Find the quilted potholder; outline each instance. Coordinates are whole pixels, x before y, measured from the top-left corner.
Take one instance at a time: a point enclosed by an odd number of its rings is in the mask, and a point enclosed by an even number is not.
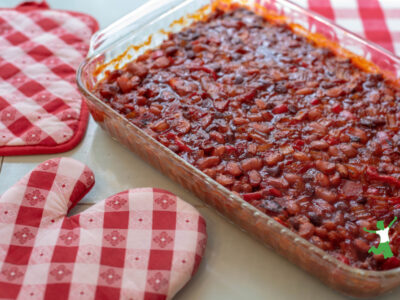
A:
[[[174,296],[195,273],[203,255],[207,238],[204,220],[194,208],[171,193],[159,189],[145,188],[124,191],[100,202],[78,215],[66,217],[67,212],[87,193],[94,183],[93,173],[85,165],[70,158],[61,158],[44,162],[7,191],[0,198],[0,299],[72,299],[168,299]]]
[[[96,20],[87,15],[71,12],[50,10],[44,2],[39,4],[32,2],[27,2],[14,9],[0,9],[0,156],[12,155],[38,154],[63,152],[71,149],[77,145],[83,137],[88,122],[88,110],[77,88],[75,81],[76,69],[87,53],[90,37],[98,28]]]

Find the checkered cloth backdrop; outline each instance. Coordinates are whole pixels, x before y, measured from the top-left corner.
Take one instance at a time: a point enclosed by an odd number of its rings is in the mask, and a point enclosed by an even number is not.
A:
[[[91,36],[98,28],[96,20],[86,14],[50,10],[45,3],[40,4],[30,3],[14,9],[0,9],[0,156],[10,155],[54,153],[68,151],[79,143],[83,136],[87,125],[88,111],[78,90],[75,79],[76,70],[79,65],[86,55],[88,49]]]
[[[94,183],[93,173],[85,165],[70,158],[50,160],[41,164],[0,197],[0,299],[41,299],[58,300],[69,299],[73,300],[84,299],[169,299],[175,295],[195,273],[203,255],[207,239],[205,222],[196,209],[171,193],[159,189],[143,188],[122,192],[96,204],[80,214],[66,219],[65,214],[90,190]]]
[[[331,20],[345,28],[375,43],[400,56],[400,0],[291,0],[303,7],[307,8]]]

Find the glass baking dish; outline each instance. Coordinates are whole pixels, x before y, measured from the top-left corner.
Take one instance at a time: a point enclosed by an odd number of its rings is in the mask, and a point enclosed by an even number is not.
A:
[[[121,67],[148,49],[156,47],[166,38],[168,32],[176,32],[210,12],[213,5],[226,5],[235,1],[221,0],[167,0],[163,1],[153,0],[134,11],[102,31],[93,36],[88,57],[81,65],[77,74],[78,85],[86,99],[92,115],[96,122],[114,138],[167,175],[194,193],[204,201],[266,245],[318,278],[329,286],[347,295],[355,297],[370,297],[382,294],[392,289],[400,284],[400,268],[387,271],[369,271],[351,267],[336,259],[280,224],[272,218],[256,209],[149,136],[96,97],[92,92],[97,83],[103,79],[106,70],[113,70]],[[237,2],[275,21],[290,23],[292,28],[301,34],[305,32],[310,33],[309,37],[321,40],[327,46],[340,45],[334,49],[345,55],[350,55],[356,58],[364,68],[378,69],[397,82],[400,77],[400,59],[377,45],[372,44],[319,16],[285,0],[241,0]]]

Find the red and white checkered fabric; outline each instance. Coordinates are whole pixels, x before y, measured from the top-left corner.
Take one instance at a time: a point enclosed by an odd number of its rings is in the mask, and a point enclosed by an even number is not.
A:
[[[291,0],[296,3],[329,19],[349,30],[375,43],[400,56],[400,0]]]
[[[207,239],[205,222],[196,209],[171,193],[159,189],[145,188],[130,190],[122,192],[96,204],[82,213],[71,217],[66,217],[67,212],[90,190],[94,183],[93,173],[86,165],[69,158],[60,158],[44,162],[7,191],[0,198],[0,298],[28,300],[26,299],[72,299],[169,299],[175,295],[195,273],[203,255]]]
[[[45,4],[30,3],[14,9],[0,9],[0,156],[9,155],[55,153],[70,150],[79,143],[83,136],[87,125],[88,111],[77,88],[75,80],[76,69],[87,53],[91,36],[98,28],[96,20],[86,14],[49,10]]]

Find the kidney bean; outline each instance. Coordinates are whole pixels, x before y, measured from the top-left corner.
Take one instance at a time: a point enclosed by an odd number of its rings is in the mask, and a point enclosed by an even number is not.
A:
[[[364,255],[368,253],[370,247],[365,241],[360,238],[354,240],[354,244],[357,250],[358,251],[362,254]]]
[[[119,77],[118,77],[117,81],[118,85],[123,93],[128,93],[132,91],[139,83],[135,78],[130,78],[127,76],[123,75]],[[136,78],[138,78],[137,75]]]
[[[252,122],[259,122],[263,121],[263,118],[261,113],[259,113],[259,109],[253,106],[249,111],[251,113],[247,114],[247,118]]]
[[[273,152],[275,153],[269,153],[265,155],[264,160],[267,165],[271,167],[276,165],[276,164],[284,159],[284,157],[281,153],[277,152]]]
[[[266,134],[270,132],[273,128],[272,128],[269,126],[262,124],[257,123],[253,123],[249,125],[251,126],[251,127],[258,131]],[[260,117],[261,119],[262,121],[262,117]]]
[[[275,188],[270,188],[265,191],[271,196],[276,197],[282,197],[282,192],[279,190]]]
[[[184,119],[179,119],[179,120],[176,125],[175,128],[176,131],[182,134],[185,134],[190,131],[191,127],[191,126],[188,120]]]
[[[224,144],[225,142],[225,140],[222,134],[216,131],[212,131],[211,133],[210,131],[210,137],[217,141],[219,143]]]
[[[257,104],[258,109],[263,110],[267,109],[268,106],[266,102],[265,102],[261,99],[256,99],[255,102],[256,106]]]
[[[308,115],[308,111],[306,110],[302,110],[300,111],[299,111],[293,119],[298,121],[302,121],[306,119]]]
[[[217,146],[216,149],[215,147],[212,153],[213,156],[217,156],[220,157],[224,154],[226,149],[224,145],[219,145],[221,146]]]
[[[298,90],[294,93],[297,95],[308,95],[314,93],[314,89],[312,88],[303,88]]]
[[[248,172],[249,179],[249,183],[254,187],[259,186],[260,184],[262,179],[261,176],[259,172],[255,170],[252,170]]]
[[[244,200],[249,202],[251,201],[258,200],[262,199],[263,196],[261,191],[259,191],[257,192],[250,193],[244,194],[242,195]]]
[[[378,117],[372,117],[368,116],[359,121],[362,126],[363,126],[371,128],[374,128],[385,125],[386,124],[386,120],[383,119]]]
[[[337,226],[333,221],[329,220],[324,220],[324,224],[323,225],[326,230],[331,231],[335,230],[337,227]]]
[[[248,153],[253,154],[251,155],[256,155],[258,150],[258,148],[256,144],[249,144],[247,148]]]
[[[257,170],[261,169],[262,165],[262,163],[261,159],[260,159],[256,157],[252,158],[249,158],[242,161],[241,164],[242,170],[246,172],[254,169]]]
[[[287,189],[289,186],[289,184],[286,179],[281,177],[282,178],[276,178],[270,177],[267,179],[267,183],[274,187],[278,189]]]
[[[333,157],[338,157],[340,154],[339,150],[337,146],[329,146],[328,150],[328,154]]]
[[[202,170],[203,169],[209,168],[218,165],[220,162],[220,158],[216,156],[212,156],[210,157],[202,158],[197,161],[197,163],[198,167]]]
[[[168,56],[174,56],[179,50],[179,48],[175,46],[171,46],[165,49],[165,54]]]
[[[341,115],[339,116],[347,120],[356,120],[356,116],[355,118],[354,114],[347,110],[342,110],[344,111],[341,111],[339,115]]]
[[[342,191],[345,196],[349,197],[358,196],[362,194],[363,192],[363,188],[361,183],[353,181],[347,180],[345,180],[343,185],[342,187]]]
[[[293,156],[296,160],[304,162],[309,161],[311,160],[309,156],[307,156],[307,154],[303,152],[295,152],[293,155]]]
[[[341,95],[344,91],[343,92],[343,87],[339,86],[337,87],[333,87],[325,91],[325,94],[326,96],[335,98]]]
[[[169,58],[165,56],[161,56],[154,61],[153,66],[153,67],[158,68],[167,68],[171,63],[170,59]]]
[[[315,230],[315,234],[321,238],[323,239],[327,239],[328,234],[328,230],[327,232],[326,228],[320,227],[316,227]]]
[[[243,183],[239,181],[236,181],[232,187],[232,190],[242,193],[250,193],[252,191],[252,187],[251,185],[247,183]]]
[[[169,129],[170,125],[165,121],[163,120],[161,120],[151,125],[151,129],[152,129],[157,132],[162,132],[168,129]]]
[[[356,148],[355,149],[352,145],[346,144],[341,144],[339,147],[342,152],[349,158],[353,158],[357,156],[358,152]]]
[[[257,145],[257,153],[263,153],[271,149],[274,146],[270,143],[267,144]]]
[[[286,104],[282,104],[277,106],[271,111],[275,114],[282,114],[288,112],[288,108]]]
[[[316,168],[323,173],[328,175],[333,173],[334,172],[336,168],[335,164],[330,162],[319,160],[317,160],[316,163]]]
[[[309,153],[314,161],[319,160],[324,160],[322,161],[329,160],[330,157],[329,156],[326,152],[318,151],[311,150]]]
[[[157,49],[159,50],[156,50],[149,55],[153,61],[154,60],[155,60],[160,57],[164,55],[164,51]]]
[[[294,215],[298,214],[300,211],[300,206],[294,201],[288,201],[286,205],[286,209],[289,214]]]
[[[314,199],[313,202],[315,204],[314,207],[314,211],[322,212],[320,213],[327,212],[333,212],[334,210],[334,206],[322,199]]]
[[[160,45],[160,49],[164,50],[170,47],[172,47],[176,45],[174,41],[170,40],[166,40]]]
[[[326,141],[322,140],[318,140],[320,141],[315,141],[311,142],[311,146],[310,144],[311,149],[318,150],[325,150],[329,148],[329,144]]]
[[[138,96],[136,99],[136,104],[140,106],[146,106],[144,105],[148,104],[148,100],[147,98],[142,96]]]
[[[306,239],[310,238],[314,233],[315,229],[314,225],[308,222],[304,223],[301,223],[298,232],[300,236]]]
[[[177,78],[171,78],[168,82],[169,84],[175,92],[176,92],[181,96],[186,96],[186,95],[195,93],[198,89],[198,87],[196,84],[188,82],[183,79]]]
[[[353,180],[357,180],[360,176],[359,168],[357,168],[357,167],[353,165],[347,164],[346,167],[348,171],[348,177]]]
[[[349,131],[350,135],[352,135],[358,138],[361,143],[365,144],[368,140],[367,134],[361,129],[352,127]]]
[[[330,185],[330,181],[328,176],[322,173],[317,173],[315,177],[316,183],[321,186],[324,187],[329,187]]]
[[[204,173],[210,177],[214,179],[216,178],[217,171],[215,169],[211,168],[203,170]]]
[[[233,119],[233,122],[234,124],[239,126],[242,125],[249,123],[248,119],[243,118],[239,117],[237,117]]]
[[[292,173],[288,173],[284,175],[284,177],[290,185],[292,185],[299,182],[303,182],[303,181],[302,177],[296,174]]]
[[[234,176],[238,176],[242,174],[242,171],[239,164],[236,162],[228,162],[226,166],[226,171],[230,174]]]
[[[248,134],[248,136],[250,136],[253,140],[264,144],[265,145],[270,145],[269,141],[264,138],[260,135],[256,133],[252,133]],[[247,134],[246,136],[247,138]]]
[[[216,177],[216,181],[222,185],[224,186],[228,186],[233,184],[235,180],[234,179],[233,177],[229,175],[219,174]]]
[[[314,108],[310,110],[307,115],[309,119],[310,120],[314,121],[319,119],[322,115],[322,113],[321,109],[317,108]]]
[[[294,148],[290,145],[284,145],[279,148],[281,154],[285,156],[289,155],[293,153],[294,153]]]
[[[161,107],[158,105],[151,105],[150,107],[150,111],[154,114],[158,116],[161,115],[162,109],[162,105]]]
[[[346,167],[342,164],[336,164],[336,169],[341,177],[343,178],[347,178],[348,174],[348,171]]]
[[[320,187],[316,187],[315,190],[315,192],[316,196],[328,202],[329,203],[335,203],[338,198],[337,194],[334,192],[325,188]]]
[[[144,63],[138,62],[132,62],[127,64],[127,70],[134,75],[141,77],[139,78],[144,78],[148,73],[148,69],[146,65]]]
[[[340,185],[341,183],[341,177],[339,173],[337,172],[334,174],[329,176],[329,179],[331,186],[336,187]]]
[[[324,136],[326,135],[328,130],[327,130],[326,126],[323,125],[315,122],[313,122],[309,124],[310,129],[311,127],[312,132],[322,136]]]

